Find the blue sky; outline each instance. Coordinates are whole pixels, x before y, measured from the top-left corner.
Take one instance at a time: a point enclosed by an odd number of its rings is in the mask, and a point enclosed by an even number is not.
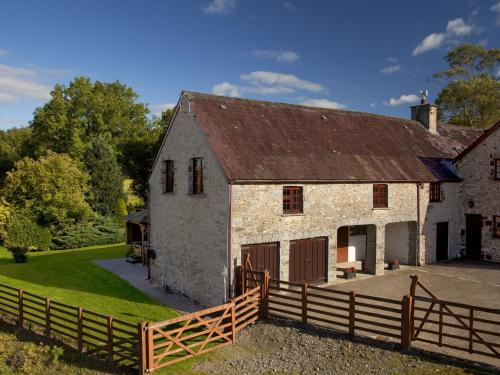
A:
[[[450,48],[461,42],[484,43],[488,48],[500,47],[500,0],[408,1],[344,1],[254,0],[132,1],[90,0],[84,1],[3,1],[0,12],[0,129],[25,125],[32,117],[33,110],[49,98],[50,89],[56,82],[67,83],[75,76],[82,75],[108,82],[117,80],[133,87],[154,114],[176,102],[180,91],[188,90],[363,111],[405,117],[409,116],[408,106],[417,100],[419,90],[428,89],[432,101],[439,90],[439,84],[430,79],[433,73],[446,67],[443,57]]]

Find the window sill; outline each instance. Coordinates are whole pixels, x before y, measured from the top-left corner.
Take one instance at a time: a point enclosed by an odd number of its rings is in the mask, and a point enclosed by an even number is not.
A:
[[[205,193],[197,193],[199,194],[188,193],[187,195],[191,197],[205,197],[208,195]]]
[[[303,213],[288,213],[286,214],[285,213],[281,214],[282,217],[286,217],[299,216],[305,216],[305,214]]]
[[[373,207],[372,210],[388,210],[391,208],[387,207],[381,207],[379,208]]]

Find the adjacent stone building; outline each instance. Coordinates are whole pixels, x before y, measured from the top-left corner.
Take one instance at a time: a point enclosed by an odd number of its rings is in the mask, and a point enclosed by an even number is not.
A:
[[[183,293],[204,305],[216,305],[231,297],[234,289],[234,270],[247,255],[253,268],[267,268],[275,278],[313,283],[334,282],[340,267],[351,266],[372,274],[382,274],[388,261],[397,259],[404,264],[424,264],[457,257],[465,253],[465,216],[474,208],[484,219],[479,254],[485,258],[499,260],[498,239],[491,239],[496,216],[500,214],[498,194],[500,182],[491,179],[467,185],[467,178],[481,178],[473,163],[488,163],[484,169],[492,169],[498,155],[498,132],[483,133],[477,130],[438,123],[436,107],[425,103],[412,108],[412,119],[408,120],[364,113],[231,98],[188,92],[183,92],[150,176],[150,219],[149,242],[157,257],[150,263],[153,280],[172,290]],[[490,198],[477,198],[472,208],[465,208],[470,196],[485,195]],[[497,206],[489,209],[489,199]]]

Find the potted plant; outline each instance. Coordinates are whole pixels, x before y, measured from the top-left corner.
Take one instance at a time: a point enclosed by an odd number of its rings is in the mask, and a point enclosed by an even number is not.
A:
[[[346,279],[356,278],[356,272],[355,267],[348,267],[343,269],[343,277]]]
[[[395,270],[399,269],[399,264],[400,264],[398,259],[391,259],[388,264],[388,269],[391,270]]]

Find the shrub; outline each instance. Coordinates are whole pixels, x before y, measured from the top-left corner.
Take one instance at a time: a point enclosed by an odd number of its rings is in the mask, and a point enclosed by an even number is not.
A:
[[[112,218],[98,216],[93,222],[77,226],[73,226],[57,233],[53,236],[51,249],[66,249],[83,247],[97,245],[102,245],[123,242],[124,238],[124,228],[115,222],[117,221]]]
[[[9,247],[8,249],[12,254],[15,263],[26,263],[28,260],[28,256],[29,248],[25,247]]]
[[[6,247],[10,249],[18,248],[17,249],[23,248],[31,250],[49,250],[51,243],[51,233],[49,228],[43,227],[33,220],[28,210],[18,209],[12,210],[12,212],[7,222],[6,228],[7,236],[5,243]]]

